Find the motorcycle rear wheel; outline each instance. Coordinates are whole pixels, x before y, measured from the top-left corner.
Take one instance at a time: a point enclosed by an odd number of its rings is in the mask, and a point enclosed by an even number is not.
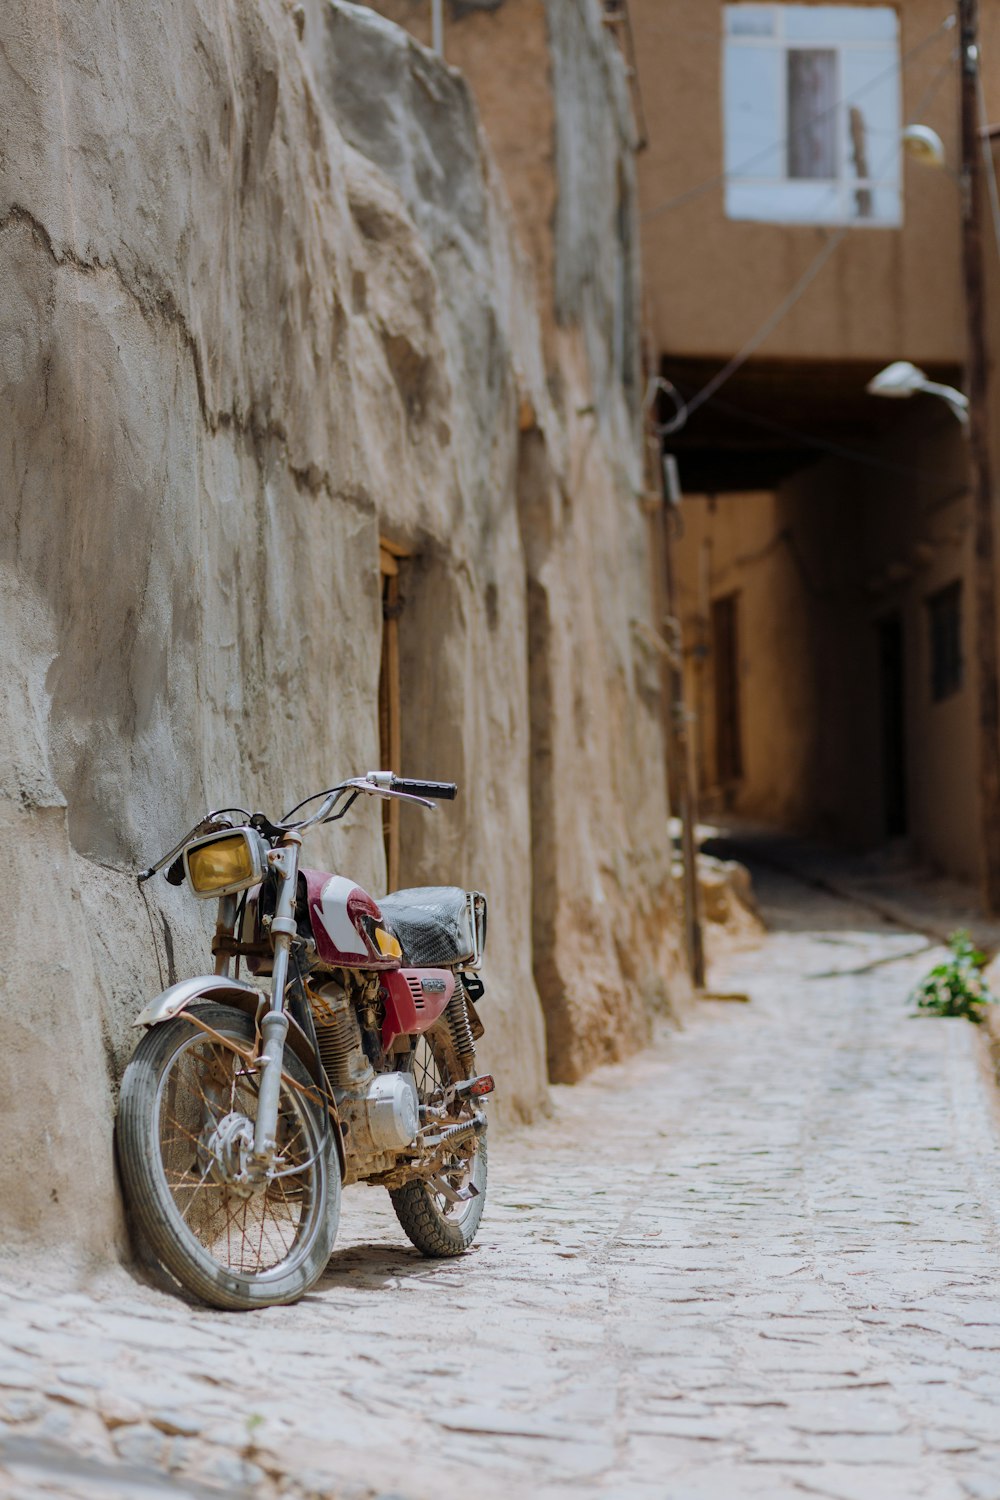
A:
[[[242,1196],[220,1170],[224,1120],[253,1124],[256,1114],[257,1080],[242,1058],[180,1016],[146,1031],[124,1073],[117,1127],[117,1147],[124,1193],[137,1230],[169,1273],[203,1302],[228,1310],[247,1310],[292,1302],[304,1295],[321,1276],[331,1253],[339,1219],[341,1185],[336,1153],[316,1106],[285,1082],[278,1102],[281,1149],[289,1164],[282,1175]],[[192,1006],[192,1015],[245,1048],[253,1047],[256,1027],[247,1015],[219,1004]],[[313,1083],[301,1061],[286,1048],[283,1071],[307,1088]]]
[[[390,1191],[390,1198],[399,1223],[412,1244],[428,1258],[454,1257],[467,1250],[477,1235],[485,1204],[487,1181],[487,1145],[485,1132],[458,1147],[450,1165],[441,1175],[455,1189],[472,1184],[477,1195],[462,1203],[451,1203],[430,1183],[416,1180]],[[433,1032],[420,1038],[411,1061],[411,1068],[421,1103],[437,1090],[459,1079],[451,1049],[440,1042]]]

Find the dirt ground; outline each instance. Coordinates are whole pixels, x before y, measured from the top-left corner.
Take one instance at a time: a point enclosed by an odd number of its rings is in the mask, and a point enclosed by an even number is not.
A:
[[[907,991],[935,957],[935,940],[817,883],[815,869],[796,879],[770,863],[753,870],[768,936],[715,962],[713,986],[750,993],[750,1005],[703,1003],[682,1031],[663,1030],[640,1058],[554,1092],[551,1121],[493,1143],[488,1209],[476,1250],[458,1262],[424,1262],[407,1246],[383,1194],[357,1187],[347,1194],[338,1248],[319,1287],[297,1307],[236,1316],[194,1308],[117,1268],[74,1279],[56,1265],[0,1260],[0,1495],[18,1497],[308,1496],[421,1500],[520,1493],[534,1500],[775,1500],[812,1495],[839,1500],[1000,1500],[1000,1162],[991,1088],[977,1031],[964,1021],[908,1020]]]

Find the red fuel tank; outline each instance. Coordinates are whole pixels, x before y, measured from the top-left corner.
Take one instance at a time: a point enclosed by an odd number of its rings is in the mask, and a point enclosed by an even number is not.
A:
[[[380,908],[371,896],[348,878],[320,871],[304,870],[300,873],[306,881],[308,913],[319,957],[326,963],[343,967],[376,970],[398,969],[400,965],[399,945],[383,925]]]

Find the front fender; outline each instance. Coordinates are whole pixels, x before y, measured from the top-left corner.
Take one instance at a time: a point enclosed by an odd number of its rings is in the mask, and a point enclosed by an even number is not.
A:
[[[176,983],[147,1004],[134,1023],[135,1027],[155,1025],[172,1018],[193,1001],[200,999],[227,1000],[238,1008],[256,1017],[260,1004],[268,999],[265,992],[243,981],[221,976],[207,975],[192,978]]]
[[[256,1021],[262,1008],[271,1002],[266,992],[241,980],[213,975],[193,977],[175,984],[147,1003],[135,1022],[135,1026],[151,1027],[173,1018],[197,1000],[208,999],[229,1004],[247,1014]],[[300,1059],[324,1097],[332,1123],[342,1178],[347,1168],[339,1114],[319,1057],[309,1037],[289,1014],[289,1027],[286,1042]]]

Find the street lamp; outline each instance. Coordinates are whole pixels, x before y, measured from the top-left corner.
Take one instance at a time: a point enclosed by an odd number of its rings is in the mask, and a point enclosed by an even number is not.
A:
[[[896,361],[884,368],[866,384],[868,394],[896,399],[910,397],[917,393],[927,393],[943,399],[963,426],[967,426],[969,422],[969,399],[962,392],[953,387],[930,380],[924,372],[908,361]]]
[[[922,164],[948,170],[945,148],[939,134],[929,127],[921,124],[911,124],[904,129],[901,137],[904,148],[908,155]]]

